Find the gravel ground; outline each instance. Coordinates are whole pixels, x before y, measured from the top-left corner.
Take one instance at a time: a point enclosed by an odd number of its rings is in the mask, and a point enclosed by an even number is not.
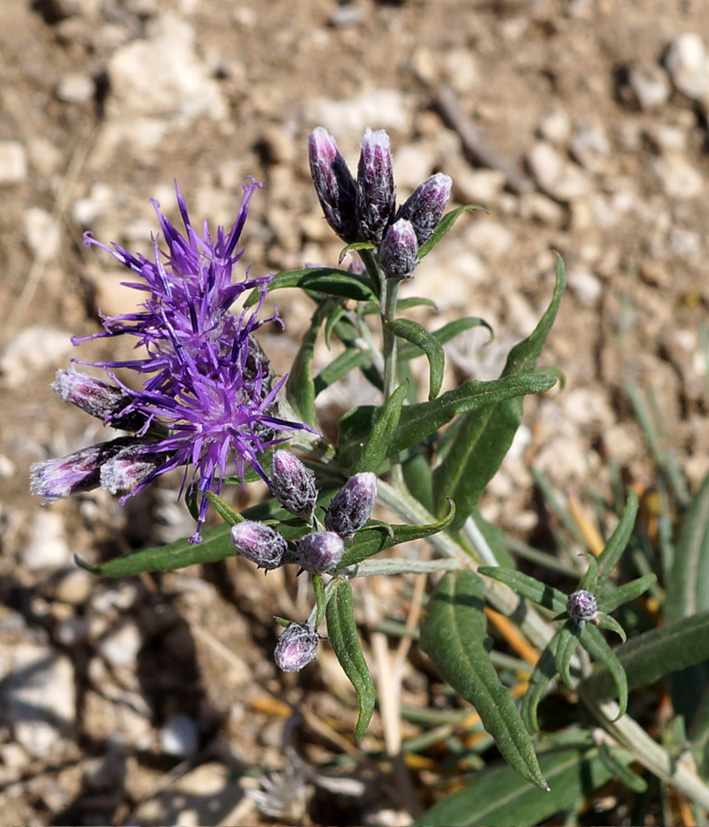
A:
[[[531,465],[545,472],[558,489],[583,497],[587,484],[606,485],[609,459],[618,463],[628,481],[652,487],[653,465],[627,401],[627,382],[655,392],[669,445],[676,452],[693,488],[709,469],[706,233],[709,216],[709,32],[704,1],[526,0],[486,3],[467,0],[236,2],[225,0],[25,0],[0,4],[0,245],[4,294],[0,315],[0,791],[0,824],[251,824],[269,820],[245,792],[259,788],[258,773],[295,766],[280,819],[290,823],[408,824],[383,769],[356,762],[334,780],[312,769],[348,751],[355,714],[351,692],[330,650],[299,677],[278,675],[270,658],[276,635],[271,616],[304,614],[306,598],[280,570],[265,578],[238,560],[153,578],[100,582],[73,566],[74,553],[93,562],[135,547],[191,534],[170,480],[122,508],[102,491],[44,508],[28,493],[28,465],[100,440],[102,430],[55,397],[48,385],[73,354],[68,336],[98,331],[97,308],[118,313],[129,300],[107,255],[80,246],[81,233],[146,251],[153,224],[152,196],[174,217],[173,180],[177,178],[194,216],[231,224],[247,174],[262,180],[244,236],[254,274],[335,260],[340,247],[321,217],[308,175],[306,139],[313,126],[326,125],[353,162],[365,127],[386,128],[392,139],[400,200],[433,171],[451,174],[457,203],[478,202],[488,212],[465,218],[419,269],[408,294],[430,295],[439,306],[418,316],[425,323],[479,314],[495,327],[496,341],[484,349],[477,333],[449,350],[450,380],[495,377],[510,345],[531,330],[551,293],[555,249],[567,260],[570,288],[543,359],[566,373],[566,389],[528,402],[526,424],[484,501],[484,514],[521,538],[530,536],[545,518],[532,491]],[[269,331],[261,339],[278,370],[285,371],[311,314],[306,299],[283,295],[279,303],[287,332]],[[402,617],[402,597],[391,583],[378,583],[362,618]],[[365,389],[351,384],[323,398],[322,417],[328,428]],[[428,675],[409,662],[406,675],[407,703],[427,704]],[[84,347],[84,358],[115,353],[105,343]],[[365,748],[382,742],[376,719]],[[272,806],[285,797],[277,788],[266,796]],[[308,764],[305,769],[291,753],[295,743]],[[300,702],[304,721],[287,717]],[[319,345],[318,364],[331,358]]]

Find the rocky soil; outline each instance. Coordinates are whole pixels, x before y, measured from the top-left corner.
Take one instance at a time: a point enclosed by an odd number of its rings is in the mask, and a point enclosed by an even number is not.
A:
[[[610,461],[618,464],[629,482],[652,487],[654,466],[627,400],[627,382],[654,391],[667,438],[694,489],[709,468],[707,236],[709,221],[709,31],[704,0],[499,0],[404,0],[397,2],[170,0],[22,0],[0,3],[0,247],[3,293],[0,319],[0,824],[255,824],[276,817],[288,823],[406,824],[409,817],[383,766],[370,766],[350,740],[355,714],[351,692],[330,650],[299,677],[278,675],[270,657],[276,636],[272,615],[302,616],[307,598],[278,571],[264,578],[239,560],[158,578],[98,582],[74,565],[73,554],[92,561],[191,533],[191,523],[176,504],[176,487],[166,483],[122,508],[102,491],[44,508],[28,493],[28,465],[96,442],[102,429],[55,397],[48,385],[74,353],[69,337],[98,331],[97,308],[118,313],[128,299],[108,255],[80,246],[82,232],[147,251],[154,218],[149,197],[175,215],[173,181],[177,178],[196,221],[231,224],[248,174],[262,181],[244,236],[254,274],[320,262],[335,264],[340,245],[321,218],[308,174],[306,140],[313,126],[326,125],[353,163],[366,125],[391,134],[400,198],[438,169],[453,176],[455,201],[480,203],[488,212],[465,217],[419,269],[406,294],[431,295],[439,307],[419,317],[436,325],[462,314],[483,316],[497,332],[490,347],[477,334],[449,349],[450,379],[495,377],[511,344],[532,329],[550,296],[557,250],[568,263],[570,288],[543,359],[566,373],[566,389],[528,403],[526,425],[485,500],[485,514],[519,537],[528,537],[545,517],[533,495],[532,466],[545,472],[557,488],[582,498],[588,485],[604,486]],[[311,315],[306,299],[283,294],[279,304],[287,332],[269,331],[261,342],[283,372]],[[371,627],[386,617],[406,618],[394,585],[380,582],[361,615]],[[323,400],[323,417],[330,425],[363,391],[351,384]],[[426,705],[428,676],[409,662],[405,676],[407,703]],[[363,748],[380,747],[383,733],[377,720]],[[94,343],[81,351],[84,359],[114,352]],[[413,778],[425,805],[426,772]],[[288,766],[290,775],[263,780],[259,776]],[[316,356],[322,365],[330,358],[323,345]],[[303,720],[288,717],[300,704]]]

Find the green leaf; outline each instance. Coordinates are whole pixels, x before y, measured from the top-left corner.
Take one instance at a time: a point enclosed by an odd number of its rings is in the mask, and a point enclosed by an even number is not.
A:
[[[311,325],[304,335],[285,384],[285,392],[288,402],[304,423],[314,428],[316,427],[315,390],[311,369],[316,339],[321,325],[329,310],[326,303],[317,308],[311,319]]]
[[[667,675],[709,659],[709,610],[664,625],[635,637],[617,649],[616,654],[626,674],[629,688],[633,688],[654,683]],[[594,697],[605,697],[614,694],[612,677],[608,669],[600,667],[581,686]]]
[[[436,303],[432,300],[428,298],[418,297],[406,297],[408,298],[398,299],[397,304],[397,310],[400,311],[410,309],[419,306],[426,306],[436,308]],[[368,302],[361,306],[359,312],[363,315],[367,315],[380,314],[381,310],[379,303],[373,302]]]
[[[581,644],[592,657],[606,667],[615,685],[619,706],[619,712],[616,720],[623,716],[627,710],[628,698],[628,680],[624,667],[603,636],[599,629],[591,623],[584,623],[580,630],[580,636]]]
[[[364,445],[361,455],[352,465],[352,473],[358,473],[368,471],[378,473],[387,456],[387,449],[399,422],[403,404],[407,396],[409,385],[408,381],[404,381],[391,395],[386,404],[381,407],[374,421],[372,430]]]
[[[612,748],[603,742],[599,746],[600,755],[604,763],[611,772],[613,778],[635,792],[642,793],[646,791],[647,787],[646,781],[618,757],[623,753],[628,754],[624,751],[619,753],[617,746]]]
[[[492,578],[506,584],[518,594],[556,613],[564,612],[566,608],[567,597],[564,593],[521,572],[508,568],[483,566],[478,569],[478,573]]]
[[[268,285],[268,293],[279,289],[288,288],[300,288],[342,298],[348,298],[360,301],[376,300],[376,295],[369,280],[364,276],[360,276],[341,269],[326,267],[317,267],[286,271],[277,274]],[[250,295],[245,303],[245,307],[249,307],[255,304],[260,296],[260,292],[257,288]]]
[[[130,576],[145,572],[169,571],[191,565],[214,562],[238,554],[230,539],[230,529],[228,525],[222,525],[203,531],[203,542],[192,544],[185,538],[165,546],[140,550],[113,559],[97,567],[90,566],[77,557],[76,561],[78,565],[94,574],[109,578]]]
[[[476,774],[467,786],[430,808],[416,823],[422,827],[477,827],[482,824],[491,827],[512,827],[542,823],[557,813],[567,810],[609,781],[613,776],[613,772],[601,757],[598,748],[583,745],[546,752],[539,757],[540,767],[551,788],[551,792],[544,792],[525,783],[508,767],[500,767]],[[625,766],[633,760],[631,754],[618,752],[618,756]],[[554,823],[563,823],[558,818]]]
[[[483,326],[490,332],[490,342],[494,337],[494,333],[491,326],[481,318],[475,317],[464,317],[453,321],[432,332],[431,335],[442,345],[453,339],[454,337],[467,330],[477,327]],[[404,344],[399,350],[398,356],[400,360],[407,360],[415,358],[423,354],[422,349],[414,344]]]
[[[441,675],[461,696],[474,705],[486,730],[492,735],[499,750],[508,763],[527,780],[543,789],[548,789],[538,763],[531,740],[518,713],[510,692],[500,683],[484,644],[486,624],[484,612],[484,587],[481,579],[470,570],[460,570],[445,575],[439,583],[429,603],[421,631],[421,646],[431,659]]]
[[[402,463],[404,480],[409,491],[430,513],[432,509],[431,470],[430,459],[422,453],[412,453]]]
[[[620,637],[622,642],[627,641],[627,636],[622,626],[613,618],[609,615],[602,612],[596,614],[595,623],[599,628],[609,631],[613,631]]]
[[[376,696],[374,685],[361,649],[354,613],[350,580],[340,579],[330,596],[326,611],[328,635],[339,663],[356,690],[359,706],[359,714],[353,740],[358,740],[365,734],[374,711]]]
[[[422,260],[431,250],[452,228],[457,219],[465,212],[484,210],[482,207],[475,205],[466,205],[456,209],[444,215],[439,223],[436,227],[430,239],[424,244],[419,247],[418,254],[419,260]]]
[[[688,511],[683,520],[667,591],[666,617],[669,622],[709,609],[709,474],[707,474]]]
[[[244,517],[225,502],[222,498],[210,491],[206,491],[205,496],[214,507],[217,512],[230,527],[235,525],[240,522],[244,521]]]
[[[537,708],[551,681],[557,673],[555,656],[559,638],[558,632],[549,642],[541,654],[530,677],[528,688],[523,698],[520,713],[523,721],[529,732],[533,733],[539,730],[537,715]]]
[[[370,525],[356,533],[352,544],[347,547],[336,570],[340,570],[359,563],[377,553],[401,543],[430,536],[444,530],[451,522],[456,512],[451,502],[449,514],[441,520],[431,524],[417,525],[393,524]]]
[[[607,582],[622,553],[625,549],[630,539],[635,522],[638,508],[638,497],[633,489],[628,489],[626,504],[619,522],[604,549],[598,558],[598,578],[597,585],[598,591],[602,593]],[[603,610],[612,611],[607,609]]]
[[[461,422],[445,456],[434,471],[433,479],[434,501],[438,510],[447,497],[453,497],[458,510],[455,528],[462,524],[476,505],[485,488],[499,468],[511,445],[522,419],[523,399],[519,396],[468,414]],[[550,305],[531,335],[511,349],[501,379],[508,379],[533,371],[547,337],[555,320],[566,285],[565,267],[561,258],[557,257],[555,287]]]
[[[387,456],[391,456],[423,440],[458,415],[489,406],[493,406],[498,401],[528,394],[549,390],[555,380],[548,377],[529,375],[512,377],[488,382],[467,381],[457,389],[444,393],[436,400],[405,406],[402,411],[398,427],[388,449]],[[339,420],[338,459],[343,468],[349,468],[360,452],[372,427],[377,408],[373,406],[358,406],[347,413]]]
[[[559,674],[563,681],[568,687],[573,688],[573,682],[570,673],[570,662],[578,645],[581,634],[581,628],[574,620],[567,620],[559,633],[559,637],[556,650],[556,667]]]
[[[348,348],[322,369],[314,379],[314,391],[316,397],[328,387],[354,369],[362,367],[367,367],[371,366],[372,362],[371,354],[367,351],[360,350],[355,348]]]
[[[596,558],[591,555],[586,555],[588,560],[588,567],[581,579],[578,586],[578,590],[587,590],[595,594],[597,582],[598,564]]]
[[[342,303],[337,303],[330,311],[325,322],[324,331],[324,341],[327,348],[329,349],[331,344],[331,338],[333,330],[345,312],[346,310]]]
[[[625,603],[635,599],[652,587],[657,582],[657,577],[653,574],[649,574],[621,586],[609,592],[597,600],[598,608],[601,612],[609,613]]]
[[[429,400],[435,399],[440,391],[443,379],[445,356],[441,343],[419,323],[409,319],[398,318],[386,323],[387,327],[396,335],[414,344],[422,350],[428,358],[430,371],[429,386]]]

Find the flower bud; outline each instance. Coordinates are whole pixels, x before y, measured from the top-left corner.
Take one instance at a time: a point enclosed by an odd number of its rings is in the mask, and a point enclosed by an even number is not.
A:
[[[100,482],[101,488],[114,495],[120,493],[131,491],[146,480],[160,467],[165,463],[167,456],[166,452],[146,452],[145,447],[146,443],[136,440],[133,444],[124,448],[102,465],[100,471]]]
[[[362,472],[355,475],[349,479],[332,500],[326,512],[325,519],[325,525],[329,532],[334,532],[342,537],[350,536],[363,527],[369,518],[377,496],[377,479],[375,474],[371,472]]]
[[[299,540],[296,550],[296,562],[306,571],[313,574],[325,573],[335,567],[342,557],[344,552],[344,546],[341,536],[331,531],[310,533]]]
[[[356,214],[359,238],[379,246],[394,213],[395,208],[396,190],[394,182],[392,158],[389,137],[384,129],[374,132],[367,127],[361,147],[356,184]]]
[[[122,411],[132,402],[132,397],[120,388],[92,375],[71,369],[58,371],[52,387],[62,398],[114,428],[129,431],[138,431],[146,421],[145,415],[137,412],[122,415]]]
[[[299,671],[316,657],[319,639],[314,629],[308,623],[291,623],[280,636],[274,652],[274,659],[276,664],[282,671],[287,672]]]
[[[452,178],[442,173],[438,173],[430,177],[417,188],[400,208],[397,214],[397,219],[405,218],[412,223],[419,246],[429,240],[442,217],[451,192]]]
[[[302,462],[287,450],[277,450],[273,455],[271,465],[271,478],[272,490],[278,501],[285,509],[291,513],[306,519],[311,517],[317,498],[317,493],[314,474],[308,470]]]
[[[243,521],[231,527],[231,539],[234,546],[241,555],[261,568],[271,570],[281,566],[287,551],[287,543],[284,537],[273,528],[262,523],[254,521]]]
[[[398,280],[410,278],[418,264],[418,243],[412,223],[405,219],[399,219],[389,227],[380,248],[380,263],[387,277]]]
[[[124,437],[84,448],[65,457],[41,462],[33,463],[30,468],[30,489],[32,493],[39,496],[46,502],[53,502],[77,493],[93,490],[100,485],[101,466],[111,459],[123,449],[136,441],[131,437]]]
[[[332,136],[322,127],[317,127],[309,136],[309,154],[311,174],[315,189],[327,221],[334,231],[348,244],[357,240],[357,229],[355,216],[356,186],[354,179]]]
[[[595,617],[597,610],[597,602],[595,596],[586,590],[582,589],[574,592],[570,595],[567,601],[566,608],[571,618],[578,623],[591,620]]]

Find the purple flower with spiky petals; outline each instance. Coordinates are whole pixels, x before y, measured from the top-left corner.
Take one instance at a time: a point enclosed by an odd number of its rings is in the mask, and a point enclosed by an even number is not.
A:
[[[214,239],[205,223],[201,235],[191,224],[184,200],[176,184],[177,200],[185,231],[178,231],[153,201],[167,251],[159,249],[158,237],[153,238],[154,259],[132,254],[119,245],[106,246],[86,235],[84,244],[101,246],[139,278],[127,285],[147,294],[140,311],[102,319],[105,330],[86,339],[130,335],[145,349],[142,358],[85,364],[103,367],[127,403],[105,418],[106,424],[119,426],[134,414],[143,424],[120,461],[100,475],[102,486],[114,491],[135,482],[123,502],[169,470],[185,466],[182,491],[199,495],[198,524],[191,541],[198,542],[208,506],[207,492],[220,493],[223,477],[234,471],[243,478],[249,465],[270,485],[259,456],[268,448],[289,438],[283,433],[307,426],[278,417],[277,395],[286,378],[276,381],[270,363],[252,334],[269,320],[282,324],[276,310],[268,319],[257,318],[272,276],[232,281],[233,269],[245,253],[238,245],[252,195],[261,185],[253,180],[244,186],[245,194],[236,221],[228,233],[220,226]],[[33,466],[33,490],[42,496],[56,497],[51,461]],[[233,315],[229,309],[239,295],[255,287],[262,293],[256,306]],[[122,383],[112,371],[123,367],[148,376],[138,392]],[[74,344],[86,341],[75,337]]]

